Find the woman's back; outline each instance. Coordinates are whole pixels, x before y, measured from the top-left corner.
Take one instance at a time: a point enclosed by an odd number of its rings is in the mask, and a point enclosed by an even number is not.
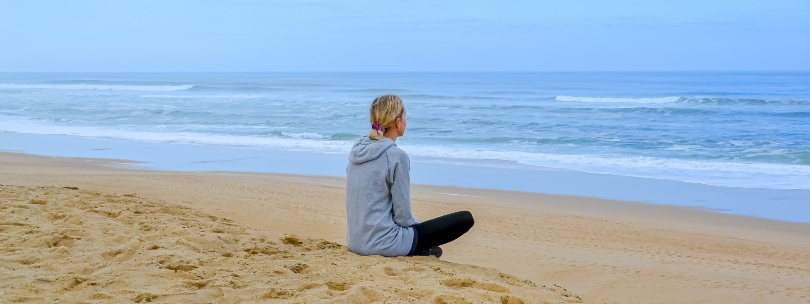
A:
[[[412,215],[410,200],[410,182],[409,175],[410,165],[408,155],[402,150],[398,148],[393,140],[386,138],[375,140],[364,137],[354,144],[349,156],[349,164],[347,168],[346,203],[348,229],[347,234],[347,245],[351,251],[364,255],[400,256],[408,254],[412,247],[414,235],[412,226],[418,223]]]

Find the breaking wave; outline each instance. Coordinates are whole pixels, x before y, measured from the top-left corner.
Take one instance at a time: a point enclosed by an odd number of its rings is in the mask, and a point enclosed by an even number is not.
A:
[[[644,103],[648,104],[667,103],[682,101],[684,98],[676,96],[670,97],[646,98],[614,98],[592,97],[585,97],[563,96],[557,96],[556,99],[558,101],[579,102],[602,103]]]
[[[101,90],[124,91],[179,91],[188,90],[194,87],[194,85],[110,85],[88,84],[0,84],[0,90],[22,90],[35,89],[58,90]]]

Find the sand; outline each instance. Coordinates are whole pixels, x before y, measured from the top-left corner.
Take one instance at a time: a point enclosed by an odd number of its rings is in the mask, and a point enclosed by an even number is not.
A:
[[[578,297],[557,286],[542,286],[487,268],[452,263],[429,257],[395,258],[356,256],[340,244],[290,235],[284,236],[243,227],[233,221],[160,200],[143,198],[133,194],[114,195],[74,188],[0,186],[0,228],[3,276],[0,297],[13,302],[66,302],[93,301],[112,302],[227,303],[281,300],[300,303],[334,302],[338,303],[405,302],[463,303],[478,302],[524,303],[548,300],[553,302],[583,303]]]
[[[728,215],[688,208],[555,195],[417,185],[413,187],[413,207],[416,217],[422,220],[457,210],[470,210],[476,216],[476,226],[465,237],[443,247],[446,254],[440,259],[422,257],[404,258],[360,257],[342,247],[345,224],[343,179],[331,177],[236,173],[181,173],[114,168],[107,160],[53,158],[0,152],[0,271],[0,300],[27,302],[233,302],[444,303],[802,303],[810,303],[810,225]]]

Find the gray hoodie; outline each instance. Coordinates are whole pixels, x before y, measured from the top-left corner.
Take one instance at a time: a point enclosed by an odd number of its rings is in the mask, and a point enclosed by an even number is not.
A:
[[[404,151],[398,148],[393,140],[386,138],[371,140],[367,137],[363,137],[354,144],[349,156],[349,163],[347,167],[346,206],[348,227],[347,236],[347,245],[352,252],[363,255],[403,256],[408,254],[413,243],[414,231],[411,226],[418,223],[412,214],[410,198],[409,157]]]

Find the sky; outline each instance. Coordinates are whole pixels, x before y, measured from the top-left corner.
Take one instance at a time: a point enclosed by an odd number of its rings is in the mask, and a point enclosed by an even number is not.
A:
[[[632,1],[560,0],[554,1],[398,0],[354,1],[142,0],[134,1],[52,0],[0,0],[0,72],[534,72],[557,71],[751,71],[810,70],[810,1],[686,0]]]

